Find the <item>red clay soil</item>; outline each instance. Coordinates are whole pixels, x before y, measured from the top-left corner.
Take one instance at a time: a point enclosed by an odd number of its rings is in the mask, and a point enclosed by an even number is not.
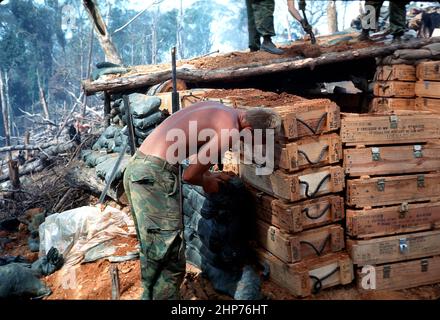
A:
[[[262,106],[270,107],[277,106],[294,103],[307,100],[301,97],[285,93],[278,94],[273,92],[267,92],[256,89],[234,89],[228,90],[218,89],[214,89],[206,92],[204,95],[205,98],[226,99],[230,100],[234,104],[251,107]]]
[[[358,42],[350,43],[346,41],[333,46],[327,46],[327,47],[301,42],[296,42],[289,46],[281,48],[285,51],[282,55],[274,55],[263,51],[251,52],[232,52],[227,54],[209,57],[197,58],[186,62],[198,69],[209,69],[207,70],[230,68],[247,65],[274,63],[291,60],[294,58],[315,58],[325,53],[346,51],[364,48],[371,46],[371,43],[367,42]]]

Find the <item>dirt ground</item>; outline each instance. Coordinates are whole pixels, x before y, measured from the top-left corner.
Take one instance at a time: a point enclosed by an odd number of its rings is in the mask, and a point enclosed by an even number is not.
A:
[[[110,268],[111,262],[102,259],[95,262],[80,264],[74,268],[76,287],[72,290],[67,279],[72,279],[70,274],[66,273],[64,268],[42,279],[51,289],[53,293],[45,299],[54,300],[68,300],[72,299],[87,300],[111,300],[111,283]],[[328,289],[305,299],[328,300],[420,300],[440,299],[440,284],[430,285],[405,290],[374,292],[359,292],[354,283],[347,286],[340,286]],[[203,277],[200,270],[187,263],[187,272],[181,288],[182,298],[186,300],[231,300],[231,298],[215,291],[209,281]],[[142,290],[140,283],[140,266],[139,259],[124,262],[114,263],[118,269],[120,293],[120,300],[137,300],[141,296]],[[10,232],[0,231],[0,237],[7,237],[13,241],[6,244],[1,255],[21,255],[34,262],[38,257],[38,253],[31,253],[27,246],[28,231],[22,225],[19,232]],[[269,280],[263,280],[262,285],[262,294],[265,299],[274,300],[299,300],[287,291]],[[124,254],[134,250],[137,244],[137,238],[118,237],[114,240],[114,244],[124,244],[123,248],[119,249],[118,254]]]
[[[204,94],[204,98],[211,98],[226,99],[230,100],[233,104],[252,107],[261,106],[271,107],[294,103],[306,100],[304,98],[290,94],[284,93],[279,94],[272,92],[263,91],[256,89],[232,89],[228,90],[220,89],[213,89],[208,91]]]
[[[357,34],[352,34],[340,35],[317,38],[318,44],[312,45],[310,41],[298,40],[289,45],[279,47],[285,51],[282,55],[275,55],[262,51],[253,52],[243,51],[237,51],[224,54],[219,54],[199,57],[191,59],[177,61],[177,68],[182,67],[195,68],[201,70],[208,70],[234,68],[245,65],[248,66],[291,61],[296,59],[315,58],[323,54],[333,52],[340,52],[365,48],[371,46],[371,42],[361,42],[353,41],[350,37],[354,38]],[[170,70],[171,66],[167,64],[129,66],[129,72],[122,75],[107,75],[105,79],[113,79],[113,78],[153,73]],[[335,44],[329,42],[336,39],[341,39]],[[380,45],[379,42],[374,45]]]

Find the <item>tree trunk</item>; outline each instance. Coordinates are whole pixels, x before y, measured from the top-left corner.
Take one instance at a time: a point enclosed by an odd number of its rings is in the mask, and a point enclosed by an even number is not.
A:
[[[30,132],[27,130],[24,135],[24,145],[29,145],[30,141]],[[30,154],[29,150],[26,150],[25,153],[25,159],[27,162],[30,158]]]
[[[395,43],[388,45],[378,45],[360,49],[349,50],[342,52],[332,52],[326,53],[316,58],[309,58],[303,59],[291,58],[286,61],[273,60],[264,62],[245,65],[245,64],[223,69],[217,69],[213,70],[205,69],[187,69],[177,68],[177,78],[189,83],[197,83],[201,86],[210,82],[221,81],[227,82],[252,77],[258,77],[262,75],[277,73],[309,68],[314,68],[321,65],[326,65],[348,61],[387,56],[400,49],[417,49],[432,43],[440,43],[440,37],[434,37],[434,38],[414,40],[409,42]],[[163,71],[159,71],[145,74],[131,75],[128,77],[120,77],[106,81],[92,82],[88,80],[83,82],[83,86],[87,95],[101,91],[118,92],[146,87],[171,79],[171,70],[167,66]]]
[[[97,195],[101,194],[105,187],[105,181],[96,176],[96,170],[93,168],[89,168],[83,163],[74,162],[71,166],[67,172],[66,179],[70,186],[74,188],[84,189],[92,192]],[[128,204],[121,181],[115,183],[109,188],[107,192],[107,196],[120,203],[124,204]]]
[[[327,11],[328,23],[328,29],[330,34],[334,34],[334,33],[338,32],[338,22],[336,6],[336,2],[334,1],[328,1]]]
[[[176,37],[177,37],[176,41],[177,45],[176,51],[180,59],[180,60],[184,59],[184,55],[183,26],[183,0],[180,0],[180,13],[178,18],[178,23]]]
[[[5,144],[6,146],[10,146],[10,137],[9,118],[8,109],[4,92],[3,73],[0,69],[0,98],[3,121],[3,125],[5,137]],[[8,154],[8,159],[12,159],[10,151]]]
[[[152,64],[157,64],[157,51],[158,53],[157,44],[157,18],[158,12],[154,12],[156,13],[153,13],[152,26],[151,25],[152,42],[151,46],[152,50]]]
[[[48,107],[45,95],[44,90],[42,86],[38,70],[37,71],[37,79],[39,91],[39,95],[40,103],[42,107],[45,119],[48,120],[50,120],[49,108]]]
[[[17,190],[20,189],[20,182],[19,175],[18,162],[13,160],[9,160],[8,165],[9,173],[9,177],[11,184],[11,186],[13,190]]]
[[[122,64],[122,60],[117,50],[112,41],[111,35],[107,30],[107,28],[95,0],[83,0],[83,4],[86,10],[93,25],[94,29],[107,60],[110,62],[118,64]]]
[[[89,79],[91,71],[92,58],[93,48],[94,30],[92,27],[91,30],[89,44],[89,50],[88,57],[87,72],[86,79]],[[83,118],[86,114],[87,100],[88,96],[86,95],[84,95],[83,106],[82,104],[81,110],[81,114]]]

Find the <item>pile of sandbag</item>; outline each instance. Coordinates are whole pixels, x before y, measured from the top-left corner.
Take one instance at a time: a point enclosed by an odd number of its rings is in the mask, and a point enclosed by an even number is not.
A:
[[[187,247],[186,252],[187,261],[201,269],[203,274],[210,280],[216,290],[239,300],[260,298],[260,278],[249,263],[253,260],[249,246],[249,241],[252,237],[252,221],[256,221],[251,217],[253,210],[249,205],[253,202],[245,200],[248,196],[246,189],[239,178],[233,178],[216,194],[208,195],[204,193],[202,188],[185,184],[183,188],[184,201],[183,206],[185,229],[184,235]]]
[[[433,43],[418,49],[403,49],[397,50],[391,55],[383,57],[376,58],[377,65],[397,65],[401,64],[408,65],[416,65],[423,61],[432,60],[440,60],[440,43]]]

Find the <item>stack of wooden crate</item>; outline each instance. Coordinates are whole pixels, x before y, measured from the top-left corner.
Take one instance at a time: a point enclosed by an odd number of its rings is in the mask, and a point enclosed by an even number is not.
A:
[[[346,206],[347,247],[354,264],[357,265],[357,281],[359,289],[373,290],[400,289],[440,282],[440,115],[423,112],[396,112],[392,114],[343,114],[341,126],[341,138],[344,145],[344,168],[347,175]]]
[[[310,100],[298,102],[292,105],[273,108],[282,116],[282,134],[278,137],[275,152],[275,171],[267,175],[258,175],[255,164],[241,163],[239,169],[241,178],[249,185],[255,200],[257,216],[257,239],[262,248],[258,249],[260,263],[269,267],[271,279],[279,285],[286,288],[293,294],[301,297],[308,296],[321,289],[341,284],[351,283],[354,277],[352,263],[345,249],[344,229],[339,223],[344,217],[344,200],[338,193],[344,189],[344,173],[340,163],[342,159],[342,147],[340,136],[336,133],[340,127],[340,111],[336,104],[328,100]]]
[[[384,65],[378,66],[375,76],[374,91],[375,98],[372,100],[372,104],[370,108],[371,112],[376,113],[398,110],[418,110],[418,106],[416,106],[415,101],[416,71],[416,67],[413,65],[407,65],[402,64],[398,65]]]
[[[416,73],[418,81],[415,86],[415,93],[417,97],[415,101],[416,107],[423,110],[428,110],[435,113],[440,113],[440,61],[428,61],[426,62],[422,62],[417,65]]]

